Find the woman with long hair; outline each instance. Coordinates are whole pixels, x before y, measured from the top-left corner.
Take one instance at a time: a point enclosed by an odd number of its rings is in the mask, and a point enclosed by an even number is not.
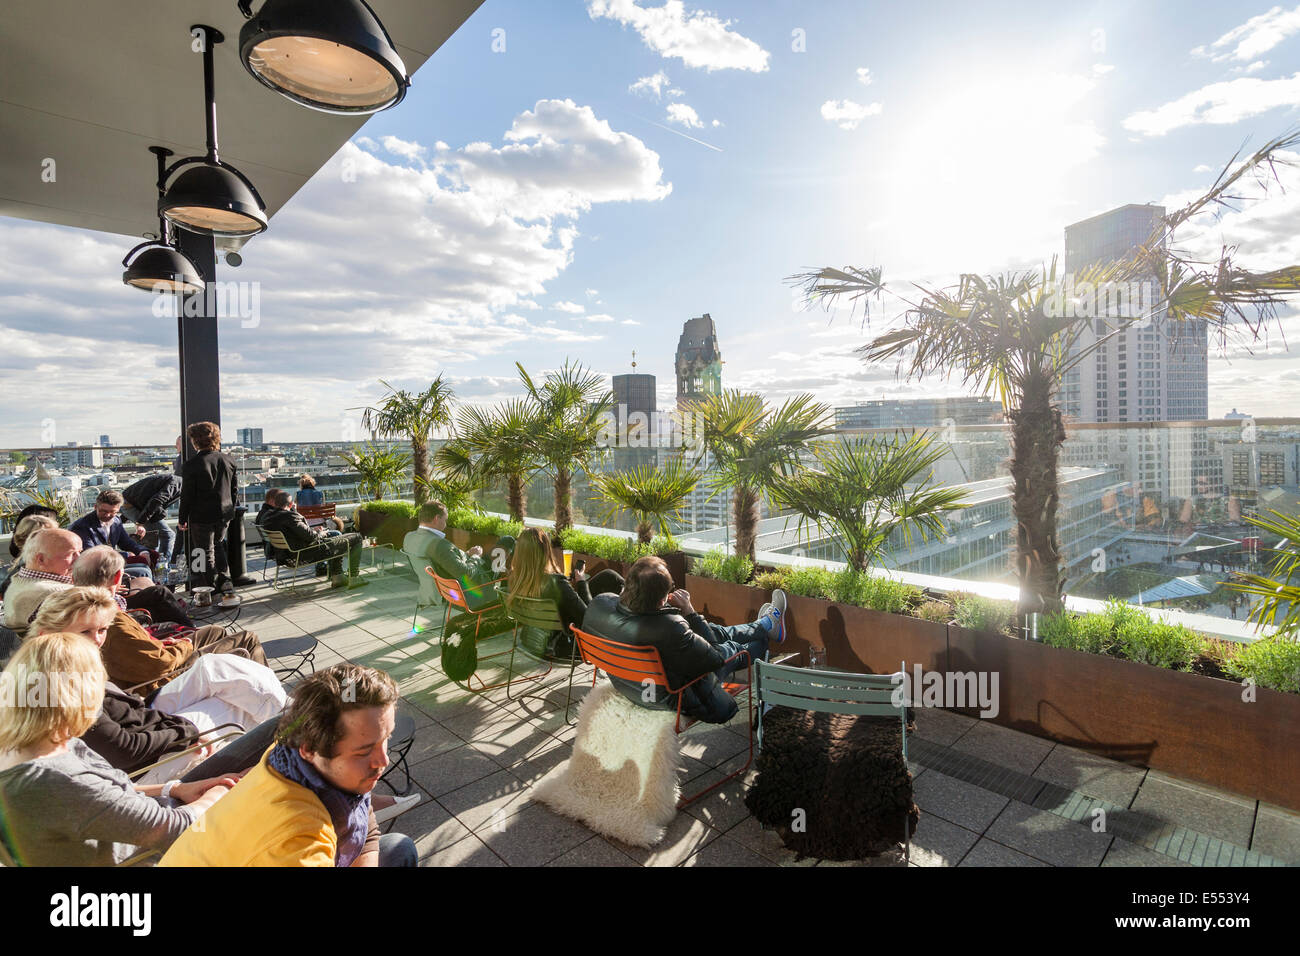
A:
[[[515,544],[507,584],[508,589],[507,608],[515,597],[545,598],[555,603],[563,626],[563,634],[555,641],[552,653],[556,656],[567,656],[571,649],[571,624],[581,626],[586,609],[594,594],[623,592],[623,577],[611,569],[604,569],[589,580],[583,572],[577,571],[570,580],[556,562],[549,535],[543,529],[527,528],[520,535]]]

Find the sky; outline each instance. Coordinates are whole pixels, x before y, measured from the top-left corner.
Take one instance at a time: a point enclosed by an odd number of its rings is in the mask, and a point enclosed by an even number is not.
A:
[[[1062,254],[1064,226],[1126,203],[1182,204],[1206,188],[1244,142],[1254,148],[1300,123],[1300,5],[1151,3],[913,3],[600,0],[488,0],[415,75],[401,105],[373,116],[243,250],[243,266],[218,272],[256,287],[256,320],[221,319],[222,428],[263,427],[267,441],[336,441],[360,435],[357,409],[382,397],[380,380],[417,390],[442,373],[463,402],[491,403],[521,392],[515,362],[536,374],[577,360],[607,375],[636,370],[657,375],[661,409],[673,403],[673,354],[683,321],[710,312],[718,328],[725,386],[762,391],[773,402],[808,390],[827,403],[969,392],[957,377],[900,382],[892,366],[865,366],[853,350],[898,319],[900,300],[888,296],[870,315],[804,310],[786,277],[819,266],[881,266],[892,290],[949,285],[962,273],[1036,268]],[[51,419],[60,444],[109,434],[115,443],[171,443],[178,418],[175,323],[149,314],[153,302],[119,282],[126,238],[0,217],[0,447],[42,447]],[[1289,307],[1267,341],[1211,352],[1209,414],[1300,415],[1300,307]],[[1187,248],[1211,253],[1230,242],[1254,268],[1300,263],[1300,169],[1285,167],[1265,200],[1187,231]],[[112,402],[92,401],[86,382],[110,375]]]

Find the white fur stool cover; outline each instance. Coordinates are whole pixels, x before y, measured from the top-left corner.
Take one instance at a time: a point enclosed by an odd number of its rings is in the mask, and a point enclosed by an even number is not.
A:
[[[673,712],[650,710],[636,706],[605,681],[588,693],[581,707],[572,756],[533,787],[531,796],[559,813],[581,821],[596,832],[631,845],[648,847],[662,840],[667,825],[674,819],[679,793],[676,773],[680,755]]]

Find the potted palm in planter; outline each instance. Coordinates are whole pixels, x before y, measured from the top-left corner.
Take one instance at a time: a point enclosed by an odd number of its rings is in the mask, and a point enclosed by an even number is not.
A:
[[[358,472],[357,488],[359,496],[370,496],[374,503],[382,502],[384,494],[398,487],[410,464],[410,456],[368,444],[365,451],[355,447],[353,454],[344,453],[342,457]],[[382,505],[367,507],[359,503],[354,515],[354,525],[360,533],[399,550],[405,533],[415,527],[413,508],[407,503],[387,502]]]
[[[629,470],[594,474],[590,476],[592,488],[608,504],[601,520],[607,523],[622,513],[632,514],[637,523],[636,531],[638,545],[651,546],[656,528],[663,536],[669,536],[669,519],[680,516],[686,501],[700,480],[700,474],[682,458],[677,458],[665,467],[657,468],[646,464]],[[679,550],[663,556],[678,583],[685,580],[685,557]]]

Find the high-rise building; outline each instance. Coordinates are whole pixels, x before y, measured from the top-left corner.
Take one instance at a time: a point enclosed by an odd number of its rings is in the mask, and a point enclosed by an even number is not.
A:
[[[105,434],[99,436],[99,441],[98,443],[100,447],[111,447],[111,444],[109,436]]]
[[[650,374],[632,373],[612,376],[613,412],[617,425],[617,433],[613,457],[614,467],[620,471],[643,465],[654,465],[657,461],[656,448],[659,443],[660,426],[658,421],[655,376]]]
[[[1208,330],[1204,320],[1170,322],[1162,311],[1141,321],[1128,322],[1116,333],[1113,319],[1118,308],[1147,309],[1157,298],[1154,280],[1127,284],[1127,289],[1090,290],[1075,303],[1067,292],[1064,304],[1089,310],[1082,313],[1091,323],[1075,345],[1077,349],[1087,348],[1109,335],[1105,342],[1067,374],[1058,396],[1064,416],[1077,422],[1122,422],[1204,420],[1208,417]],[[1165,210],[1160,206],[1129,204],[1066,227],[1064,270],[1068,289],[1074,290],[1073,278],[1087,266],[1116,261],[1149,239]]]
[[[264,448],[263,433],[263,428],[242,428],[237,430],[237,444],[251,450],[260,450]]]

